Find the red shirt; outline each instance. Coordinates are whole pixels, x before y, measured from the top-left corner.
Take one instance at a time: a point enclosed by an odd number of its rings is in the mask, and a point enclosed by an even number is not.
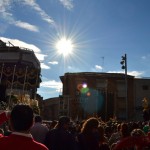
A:
[[[0,138],[3,137],[2,133],[1,135],[0,133]]]
[[[2,124],[9,119],[6,114],[7,113],[3,112],[1,113],[0,114],[0,126]]]
[[[136,146],[138,150],[140,150],[145,147],[150,145],[150,141],[148,137],[146,136],[137,136],[139,137],[129,136],[131,137],[124,138],[118,142],[117,143],[115,147],[114,146],[114,150],[119,150],[123,148],[131,148],[135,146]]]
[[[34,138],[25,136],[14,134],[12,132],[12,134],[7,137],[8,136],[5,136],[1,138],[0,139],[0,150],[12,150],[10,149],[19,150],[48,150],[48,148],[44,145],[33,140],[33,139]]]

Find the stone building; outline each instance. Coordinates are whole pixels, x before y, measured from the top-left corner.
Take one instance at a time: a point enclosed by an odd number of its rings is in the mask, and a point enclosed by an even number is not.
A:
[[[89,116],[93,116],[94,115],[102,117],[102,119],[108,120],[110,118],[115,116],[120,119],[132,119],[134,116],[134,82],[134,76],[127,75],[127,84],[125,82],[125,76],[124,74],[114,73],[109,73],[81,72],[79,73],[65,73],[65,75],[60,77],[61,80],[63,84],[63,88],[62,99],[63,101],[61,105],[63,105],[64,111],[60,110],[61,114],[68,115],[72,117],[73,119],[78,118],[83,119]],[[127,89],[126,86],[127,85]]]
[[[134,110],[135,114],[135,119],[138,120],[142,120],[143,118],[142,113],[143,109],[142,102],[144,98],[146,98],[148,102],[148,108],[150,108],[150,78],[135,78],[134,85],[134,90],[135,100],[134,98],[135,108]]]
[[[43,107],[41,116],[42,115],[45,121],[46,120],[50,120],[48,121],[53,120],[57,120],[58,119],[60,114],[59,115],[60,105],[60,98],[59,97],[55,97],[53,98],[45,99],[43,102]]]
[[[28,98],[33,100],[37,98],[37,96],[40,100],[40,98],[37,94],[37,87],[38,89],[41,82],[41,69],[39,60],[37,58],[32,50],[15,46],[10,43],[8,45],[4,42],[0,40],[0,94],[1,96],[0,101],[8,102],[11,107],[13,101],[12,96],[15,96],[22,104],[22,100],[26,100],[27,103],[28,99]]]
[[[44,110],[44,115],[45,119],[50,120],[58,119],[59,115],[67,115],[74,119],[83,119],[90,116],[99,116],[103,118],[101,119],[107,120],[115,115],[118,119],[127,120],[125,119],[140,121],[138,120],[143,120],[142,114],[143,112],[142,101],[145,97],[149,103],[149,109],[150,107],[150,78],[135,78],[129,75],[127,77],[127,87],[126,89],[125,75],[117,73],[109,73],[81,72],[79,73],[65,73],[64,76],[59,76],[63,84],[63,89],[61,95],[58,97],[44,100],[43,106]],[[125,98],[127,94],[127,99]]]

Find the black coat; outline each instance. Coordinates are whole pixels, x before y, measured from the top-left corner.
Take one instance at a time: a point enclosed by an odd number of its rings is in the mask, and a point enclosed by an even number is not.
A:
[[[63,129],[53,129],[49,131],[47,135],[45,140],[45,144],[49,149],[50,150],[76,150],[77,148],[76,142],[74,136],[70,133],[67,131]]]
[[[99,142],[97,137],[93,135],[86,135],[85,137],[85,135],[81,133],[77,135],[79,136],[77,137],[78,139],[78,144],[79,150],[100,150],[99,146]]]

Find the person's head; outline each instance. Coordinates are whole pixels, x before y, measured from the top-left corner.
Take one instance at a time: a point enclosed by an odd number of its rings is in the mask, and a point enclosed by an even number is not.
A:
[[[130,135],[129,128],[127,123],[122,123],[121,126],[120,130],[123,137],[129,136]]]
[[[133,129],[132,133],[131,131],[131,136],[145,136],[146,135],[142,129]]]
[[[66,116],[61,116],[58,121],[57,128],[63,128],[68,129],[70,124],[70,118]]]
[[[98,129],[99,124],[99,120],[97,118],[93,117],[92,117],[88,119],[83,123],[83,125],[81,131],[82,133],[87,134],[87,135],[93,133],[91,132],[96,132]]]
[[[32,127],[33,123],[33,120],[34,116],[33,111],[31,107],[27,105],[16,105],[13,109],[10,116],[10,121],[12,130],[18,132],[23,132],[30,131],[28,130]]]
[[[34,122],[37,123],[42,123],[42,117],[38,115],[36,117],[35,115]]]

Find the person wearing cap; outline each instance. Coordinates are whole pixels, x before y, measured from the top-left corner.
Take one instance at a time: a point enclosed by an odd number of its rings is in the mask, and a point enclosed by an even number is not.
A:
[[[35,141],[30,133],[30,128],[31,128],[33,124],[33,120],[34,116],[33,111],[31,107],[27,105],[16,105],[12,110],[10,116],[10,125],[12,132],[9,136],[5,136],[0,138],[0,150],[9,150],[13,149],[18,150],[48,150],[48,148],[44,145]],[[2,119],[0,120],[5,120],[6,118],[6,116],[2,116]]]
[[[70,118],[66,116],[61,116],[59,119],[57,124],[54,129],[51,129],[46,136],[45,143],[45,144],[49,149],[50,150],[76,150],[77,147],[76,146],[75,138],[68,130],[70,126]]]

